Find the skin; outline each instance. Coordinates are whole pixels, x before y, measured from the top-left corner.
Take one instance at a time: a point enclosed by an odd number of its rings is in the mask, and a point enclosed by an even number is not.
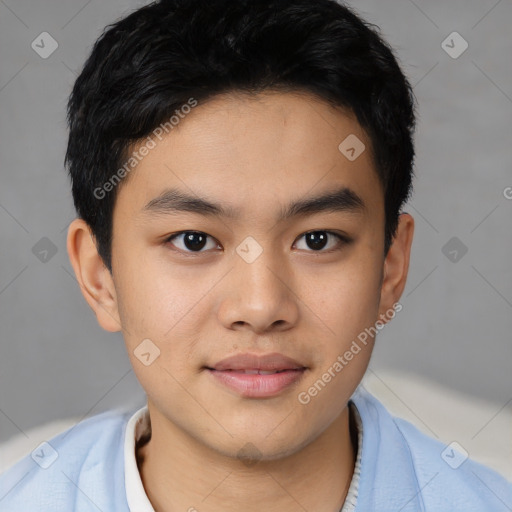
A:
[[[153,437],[140,453],[145,458],[140,470],[144,487],[156,511],[297,511],[336,512],[342,507],[353,472],[356,449],[351,442],[347,404],[367,368],[374,343],[372,339],[307,405],[298,402],[298,393],[308,390],[365,329],[386,316],[401,296],[406,280],[414,228],[413,217],[402,213],[391,249],[384,256],[384,196],[371,155],[371,142],[351,113],[335,108],[308,94],[265,92],[253,97],[230,93],[198,106],[144,158],[119,188],[113,218],[113,275],[108,272],[98,254],[87,223],[77,218],[69,227],[67,249],[83,295],[106,331],[122,331],[135,374],[147,394]],[[308,367],[301,380],[274,397],[259,399],[243,397],[219,384],[203,367],[244,351],[259,354],[279,352]],[[242,210],[239,219],[208,217],[188,212],[148,216],[142,211],[146,203],[171,186]],[[364,212],[323,212],[277,222],[278,211],[290,202],[331,190],[343,184],[364,199]],[[352,243],[340,244],[332,234],[325,248],[318,250],[308,245],[304,233],[315,230],[340,232],[352,237]],[[200,254],[187,249],[182,236],[166,242],[172,234],[187,230],[200,231],[211,236]],[[355,134],[367,148],[355,161],[349,161],[337,147],[350,134]],[[133,354],[138,345],[147,337],[160,349],[160,356],[147,367]],[[253,263],[247,263],[235,250],[250,235],[264,251]],[[250,465],[236,456],[242,447],[253,446],[254,459]]]

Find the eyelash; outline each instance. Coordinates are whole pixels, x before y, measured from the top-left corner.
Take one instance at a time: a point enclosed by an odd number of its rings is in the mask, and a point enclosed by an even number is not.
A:
[[[306,252],[321,254],[327,254],[341,250],[345,246],[351,243],[352,239],[342,234],[327,230],[316,229],[304,233],[296,240],[298,240],[311,233],[326,233],[335,237],[338,241],[337,246],[328,250],[307,250]],[[189,234],[191,233],[204,235],[215,240],[212,236],[200,231],[190,230],[176,232],[163,241],[166,244],[170,244],[173,239],[184,234]],[[190,255],[198,255],[202,253],[209,252],[204,250],[196,251],[184,250],[175,248],[174,250],[183,254]]]

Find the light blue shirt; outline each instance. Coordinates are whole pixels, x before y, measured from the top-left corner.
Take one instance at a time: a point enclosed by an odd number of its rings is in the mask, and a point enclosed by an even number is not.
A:
[[[355,512],[501,512],[512,510],[512,484],[497,473],[465,457],[452,448],[428,437],[407,421],[392,417],[377,399],[360,386],[351,399],[360,416],[362,428],[362,442],[359,447],[359,480],[356,486],[352,486]],[[53,438],[20,461],[0,476],[0,512],[138,512],[129,510],[125,481],[125,451],[127,425],[134,411],[114,410],[91,417]]]

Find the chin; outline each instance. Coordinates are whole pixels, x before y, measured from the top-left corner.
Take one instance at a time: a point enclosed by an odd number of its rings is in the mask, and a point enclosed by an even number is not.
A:
[[[270,438],[264,436],[267,434],[255,435],[256,427],[253,427],[253,431],[248,433],[240,434],[236,434],[225,443],[216,445],[210,444],[210,447],[222,455],[234,459],[238,459],[248,467],[254,466],[257,462],[263,462],[281,460],[294,454],[299,451],[308,444],[308,439],[301,439],[297,438],[297,432],[291,432],[281,432],[279,437],[277,436]],[[263,429],[262,432],[271,432],[272,428],[267,429]]]

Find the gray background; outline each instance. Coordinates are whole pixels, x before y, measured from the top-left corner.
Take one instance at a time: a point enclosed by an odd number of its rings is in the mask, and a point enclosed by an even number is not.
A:
[[[381,333],[370,367],[376,372],[389,369],[418,375],[465,393],[487,399],[496,405],[497,413],[512,403],[512,345],[509,338],[512,331],[512,202],[503,192],[512,185],[512,80],[511,0],[459,1],[365,0],[350,3],[369,21],[378,25],[395,50],[414,87],[419,104],[415,193],[406,210],[417,219],[408,284],[402,298],[403,310]],[[142,404],[145,396],[132,371],[121,335],[103,332],[81,294],[66,254],[66,229],[74,214],[69,183],[63,164],[66,142],[65,106],[71,87],[102,27],[144,3],[125,0],[40,0],[0,0],[0,238],[0,441],[46,421],[63,417],[92,415],[120,404]],[[470,46],[457,60],[450,57],[440,45],[451,32],[458,31]],[[51,56],[44,60],[30,47],[33,40],[46,30],[60,45]],[[442,249],[455,235],[469,250],[458,262],[451,262]],[[50,239],[58,251],[44,263],[31,250],[44,236]]]

